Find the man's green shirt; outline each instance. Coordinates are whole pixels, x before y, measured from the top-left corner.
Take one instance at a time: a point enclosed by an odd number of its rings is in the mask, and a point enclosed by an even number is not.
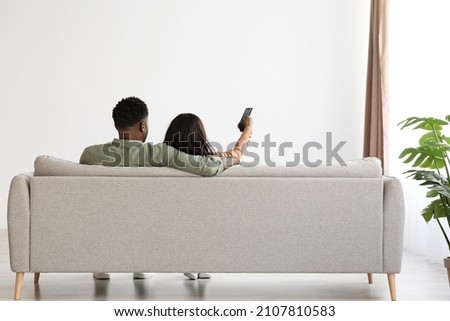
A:
[[[90,146],[85,149],[80,159],[81,164],[110,166],[123,167],[143,167],[147,166],[162,167],[167,166],[194,174],[204,176],[213,176],[221,173],[224,169],[224,164],[220,158],[212,155],[205,156],[191,155],[180,151],[163,143],[154,144],[148,143],[144,143],[134,140],[125,140],[115,139],[110,143]]]

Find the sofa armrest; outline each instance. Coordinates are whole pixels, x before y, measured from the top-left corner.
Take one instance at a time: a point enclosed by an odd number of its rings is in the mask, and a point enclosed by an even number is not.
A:
[[[384,215],[383,242],[383,269],[385,273],[398,273],[401,271],[403,242],[404,220],[405,213],[404,206],[404,202],[402,186],[400,180],[393,177],[387,177],[383,177],[383,211]]]
[[[8,233],[10,257],[10,264],[13,272],[29,272],[29,259],[30,229],[30,180],[33,174],[22,174],[14,177],[11,182],[8,200],[8,212],[7,216],[8,222]]]

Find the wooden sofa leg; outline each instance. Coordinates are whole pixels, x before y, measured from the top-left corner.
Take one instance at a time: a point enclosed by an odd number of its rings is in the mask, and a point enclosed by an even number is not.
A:
[[[35,273],[34,276],[34,283],[37,284],[39,283],[40,275],[40,273]]]
[[[19,300],[21,295],[21,291],[24,277],[24,272],[18,272],[16,273],[15,288],[14,299],[17,300]]]
[[[373,284],[373,273],[367,273],[368,277],[368,282],[369,284]]]
[[[396,289],[395,278],[395,274],[393,273],[387,273],[387,275],[389,287],[391,299],[391,301],[396,301]]]

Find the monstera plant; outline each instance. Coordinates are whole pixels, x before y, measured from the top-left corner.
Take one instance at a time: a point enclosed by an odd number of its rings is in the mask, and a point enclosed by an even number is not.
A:
[[[399,158],[404,160],[404,163],[410,163],[413,169],[406,172],[408,178],[420,181],[422,186],[424,186],[428,189],[426,196],[431,199],[430,204],[423,209],[421,214],[427,223],[434,218],[439,226],[450,252],[450,242],[449,235],[444,226],[450,226],[450,137],[445,136],[443,132],[444,128],[450,123],[450,114],[445,119],[413,117],[408,118],[400,123],[402,129],[406,128],[419,129],[425,131],[419,140],[419,146],[404,149]],[[450,285],[450,258],[444,258],[444,264],[447,267]]]

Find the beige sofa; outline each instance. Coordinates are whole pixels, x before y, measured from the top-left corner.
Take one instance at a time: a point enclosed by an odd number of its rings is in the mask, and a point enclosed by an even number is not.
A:
[[[395,300],[395,274],[401,271],[404,212],[403,196],[400,182],[394,178],[381,176],[380,162],[373,157],[347,162],[347,166],[293,167],[232,167],[216,177],[203,178],[169,168],[116,168],[82,165],[46,156],[36,158],[34,174],[24,174],[14,177],[11,183],[8,206],[8,226],[11,268],[16,274],[15,299],[19,299],[24,273],[35,273],[35,282],[39,281],[39,273],[68,272],[131,272],[135,271],[174,272],[196,271],[254,273],[368,273],[370,284],[372,273],[387,273],[391,299]]]

